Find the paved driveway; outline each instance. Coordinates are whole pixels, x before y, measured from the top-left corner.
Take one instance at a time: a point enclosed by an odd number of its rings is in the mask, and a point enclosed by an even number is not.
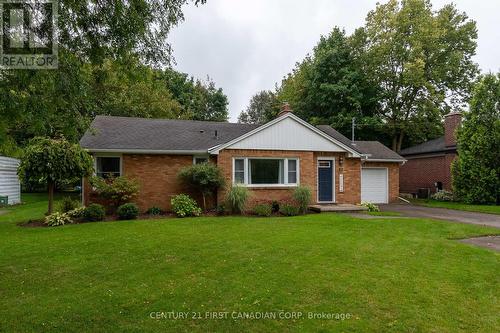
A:
[[[380,205],[381,211],[389,211],[400,212],[403,216],[437,219],[457,222],[490,226],[500,228],[500,215],[471,212],[440,208],[434,208],[414,205],[406,204],[390,204],[386,205]]]

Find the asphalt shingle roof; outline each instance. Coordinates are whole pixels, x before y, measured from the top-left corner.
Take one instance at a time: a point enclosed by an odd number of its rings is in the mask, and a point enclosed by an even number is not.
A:
[[[140,150],[163,151],[206,151],[210,148],[230,141],[260,126],[256,124],[239,124],[233,123],[184,120],[151,119],[127,117],[97,116],[80,141],[82,147],[91,150]],[[368,159],[386,159],[403,160],[402,157],[377,141],[355,141],[354,143],[330,126],[326,125],[318,125],[318,129],[336,140],[362,154],[368,155]]]
[[[259,126],[252,124],[238,124],[223,122],[217,122],[182,120],[150,119],[142,118],[123,117],[97,116],[80,141],[80,145],[84,148],[92,150],[100,149],[113,150],[156,150],[160,151],[175,150],[192,150],[196,151],[205,150],[232,140],[254,129]],[[217,138],[215,133],[217,130]]]
[[[368,156],[368,159],[383,159],[400,160],[404,160],[404,158],[381,143],[377,141],[354,141],[354,143],[349,139],[328,125],[318,125],[317,128],[324,132],[324,133],[357,151],[357,152]]]
[[[445,147],[445,137],[443,136],[423,143],[415,146],[404,149],[400,151],[400,155],[405,156],[409,155],[426,154],[430,153],[441,152],[449,150],[455,150],[456,148],[455,146],[451,147]]]

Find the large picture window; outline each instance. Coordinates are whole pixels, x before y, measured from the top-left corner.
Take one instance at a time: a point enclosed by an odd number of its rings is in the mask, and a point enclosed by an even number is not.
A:
[[[299,166],[298,159],[294,158],[285,158],[281,159],[267,158],[235,158],[233,165],[233,181],[237,184],[244,184],[250,186],[292,186],[298,184],[299,175]]]
[[[105,157],[97,156],[96,159],[96,175],[99,177],[106,178],[113,177],[117,177],[121,176],[121,159],[119,156],[115,157]]]

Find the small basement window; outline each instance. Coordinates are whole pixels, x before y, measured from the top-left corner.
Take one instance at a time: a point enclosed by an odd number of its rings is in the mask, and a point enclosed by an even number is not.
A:
[[[104,178],[117,177],[121,176],[121,157],[105,157],[97,156],[96,159],[96,176]]]

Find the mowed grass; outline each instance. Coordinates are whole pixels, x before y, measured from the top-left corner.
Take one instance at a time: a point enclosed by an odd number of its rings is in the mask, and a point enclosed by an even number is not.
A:
[[[460,243],[453,239],[486,234],[499,234],[499,229],[415,219],[383,219],[360,220],[343,215],[322,214],[288,218],[258,218],[240,217],[177,219],[91,223],[53,228],[21,228],[15,223],[41,217],[46,208],[45,201],[28,200],[28,204],[12,208],[8,214],[0,216],[0,332],[246,332],[305,332],[310,331],[369,332],[494,332],[500,327],[500,256],[496,252]],[[170,311],[204,313],[214,311],[241,312],[304,312],[348,313],[353,316],[347,320],[311,319],[242,320],[224,319],[150,319],[150,313]]]
[[[500,205],[482,205],[468,204],[457,202],[445,202],[428,199],[421,199],[419,200],[413,200],[414,203],[425,206],[429,207],[442,208],[452,209],[465,211],[487,213],[492,214],[496,214],[500,215]]]

